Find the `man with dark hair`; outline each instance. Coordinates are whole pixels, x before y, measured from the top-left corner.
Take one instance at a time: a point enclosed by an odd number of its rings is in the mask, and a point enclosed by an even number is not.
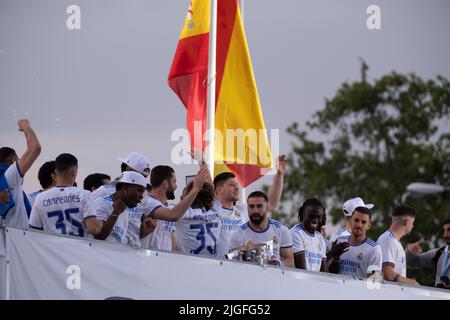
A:
[[[151,194],[143,204],[143,215],[146,219],[150,217],[153,219],[162,220],[169,222],[174,222],[178,221],[188,213],[192,204],[203,187],[204,182],[211,179],[209,171],[205,165],[201,165],[193,183],[192,188],[183,198],[178,204],[172,207],[166,201],[174,199],[174,191],[176,188],[176,178],[174,170],[167,166],[159,166],[152,170],[151,179],[152,190]],[[143,247],[156,246],[168,248],[168,245],[157,239],[152,240],[151,235],[142,240]],[[175,245],[175,238],[172,237],[171,246],[173,250]],[[167,231],[171,232],[171,237],[174,236],[169,228]]]
[[[32,206],[36,198],[40,193],[48,190],[56,185],[55,162],[56,161],[46,161],[40,168],[38,174],[38,179],[42,188],[41,190],[33,192],[34,193],[29,194],[29,198]]]
[[[299,224],[296,224],[290,231],[293,242],[294,261],[296,268],[305,269],[311,271],[320,272],[318,271],[328,272],[328,269],[326,261],[326,244],[322,235],[319,231],[319,227],[322,222],[322,218],[325,214],[325,207],[319,199],[315,198],[308,198],[299,209]]]
[[[404,205],[401,205],[394,208],[392,215],[392,222],[390,228],[378,238],[377,243],[381,246],[382,254],[382,271],[385,280],[397,282],[414,285],[419,285],[418,281],[406,277],[406,257],[405,252],[400,242],[401,238],[411,233],[414,225],[415,217],[416,213],[415,209]]]
[[[436,271],[435,282],[435,286],[444,289],[450,289],[450,253],[449,249],[450,245],[450,218],[447,218],[442,224],[444,235],[445,246],[427,251],[421,254],[420,241],[406,246],[406,258],[408,266],[419,267],[434,267]]]
[[[36,198],[30,217],[29,223],[32,228],[43,230],[52,233],[85,237],[89,233],[96,236],[101,230],[103,224],[97,218],[90,192],[73,186],[77,176],[78,170],[78,161],[76,157],[71,154],[64,153],[55,158],[56,186],[46,191],[39,194]]]
[[[268,197],[263,191],[255,191],[250,194],[247,199],[247,206],[249,217],[249,221],[241,226],[231,237],[230,244],[231,248],[233,248],[244,245],[263,243],[273,240],[273,255],[270,259],[272,264],[283,264],[287,267],[294,267],[294,260],[292,246],[292,239],[288,228],[284,226],[279,222],[268,218]]]
[[[89,175],[84,179],[83,184],[83,188],[91,192],[95,191],[97,189],[102,186],[110,183],[111,182],[111,178],[109,175],[101,173],[94,173]]]
[[[366,236],[367,231],[371,228],[371,221],[372,211],[366,207],[361,206],[355,209],[350,220],[351,222],[351,235],[347,237],[338,238],[338,242],[347,242],[349,245],[346,250],[333,252],[331,257],[330,272],[353,276],[361,279],[366,278],[371,275],[371,272],[375,270],[381,271],[382,263],[382,255],[380,246],[375,242]]]
[[[18,121],[19,131],[22,131],[25,135],[27,143],[27,149],[19,159],[14,149],[7,147],[0,148],[0,192],[7,192],[7,197],[4,197],[4,203],[0,204],[0,219],[4,219],[5,225],[20,228],[28,228],[28,216],[31,211],[31,205],[26,194],[22,191],[23,178],[38,157],[41,151],[41,146],[37,137],[28,120],[24,119]]]
[[[169,166],[164,165],[160,165],[155,167],[151,170],[150,177],[150,183],[152,187],[145,204],[146,211],[149,212],[159,207],[169,208],[174,207],[168,204],[168,200],[175,200],[175,191],[177,187],[176,180],[175,170]],[[172,251],[177,251],[177,245],[174,222],[165,220],[155,219],[156,226],[154,231],[142,240],[142,246],[148,248],[155,248],[159,250]]]
[[[218,256],[222,258],[230,251],[230,241],[232,234],[238,230],[239,226],[248,221],[248,214],[246,204],[237,202],[239,199],[239,183],[236,179],[234,174],[230,172],[223,172],[214,178],[214,184],[216,199],[221,203],[222,209],[220,214],[222,221],[222,228],[219,241]],[[278,158],[278,168],[271,187],[268,194],[268,210],[270,211],[276,209],[279,203],[282,192],[282,190],[287,159],[285,155],[280,155]]]

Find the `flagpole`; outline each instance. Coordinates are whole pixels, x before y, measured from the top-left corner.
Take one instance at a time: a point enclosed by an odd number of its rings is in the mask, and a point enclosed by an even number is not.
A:
[[[211,174],[212,178],[214,178],[214,140],[215,118],[215,100],[216,78],[216,50],[217,28],[217,0],[211,0],[210,24],[209,41],[208,66],[208,75],[207,98],[207,138],[208,144],[206,148],[206,162]]]
[[[246,202],[246,189],[247,188],[243,187],[241,188],[240,189],[240,195],[239,195],[241,202],[245,204]],[[239,8],[243,25],[244,25],[244,0],[239,0]]]
[[[239,0],[239,7],[240,11],[243,24],[244,24],[244,0]]]

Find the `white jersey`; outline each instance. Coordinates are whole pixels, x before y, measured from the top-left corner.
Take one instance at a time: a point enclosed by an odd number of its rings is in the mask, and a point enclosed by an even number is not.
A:
[[[28,228],[28,217],[24,201],[24,195],[22,187],[23,181],[23,177],[19,169],[17,161],[15,163],[9,166],[4,175],[9,188],[11,189],[10,192],[15,203],[15,204],[8,212],[4,220],[6,226],[14,227],[19,228]]]
[[[322,260],[326,258],[326,244],[324,239],[321,233],[317,231],[313,234],[309,233],[302,224],[298,224],[293,227],[290,230],[291,235],[293,243],[293,248],[294,254],[303,253],[305,254],[306,270],[320,272]]]
[[[131,246],[140,247],[140,231],[142,212],[142,207],[129,208],[127,207],[118,217],[109,235],[106,240],[113,242],[131,245]],[[112,213],[114,201],[111,195],[95,199],[96,215],[99,220],[106,221]]]
[[[382,264],[392,265],[396,273],[406,278],[406,257],[404,249],[401,244],[399,240],[397,240],[391,231],[388,230],[380,236],[377,241],[381,248],[382,254]]]
[[[104,185],[101,186],[92,192],[93,197],[94,199],[103,198],[106,196],[114,194],[116,191],[116,182],[112,183],[111,183]]]
[[[360,279],[367,278],[367,274],[372,270],[371,266],[376,266],[377,270],[381,270],[382,264],[382,254],[380,245],[368,238],[364,242],[359,245],[349,245],[348,250],[341,255],[339,261],[339,274],[354,276]],[[342,237],[338,239],[338,243],[344,242],[348,242],[349,238],[347,237]]]
[[[345,228],[340,228],[330,239],[331,242],[333,242],[338,239],[344,237],[349,237],[351,234],[351,232]]]
[[[233,234],[231,238],[230,243],[231,248],[234,248],[238,246],[245,245],[251,240],[255,244],[262,243],[273,240],[273,253],[278,261],[281,262],[280,253],[281,249],[285,248],[289,248],[293,245],[291,236],[288,228],[284,226],[279,222],[271,219],[269,219],[269,223],[266,229],[262,231],[257,231],[253,230],[248,222],[240,226],[240,228]]]
[[[84,220],[95,216],[95,209],[90,192],[76,187],[61,187],[57,186],[41,193],[37,196],[30,216],[29,223],[31,227],[53,233],[83,237],[88,235],[84,225]]]
[[[36,191],[30,194],[28,194],[28,196],[31,206],[35,205],[34,204],[34,202],[38,195],[44,191],[42,190],[38,190],[40,191]]]
[[[245,223],[250,219],[248,217],[247,204],[237,203],[232,209],[224,208],[221,209],[220,215],[222,222],[222,226],[219,239],[218,246],[218,252],[217,256],[222,258],[229,253],[230,248],[230,240],[232,235],[238,230],[241,225]]]
[[[172,232],[175,232],[175,223],[168,221],[156,219],[156,226],[153,232],[146,236],[145,238],[141,239],[142,247],[147,248],[155,248],[159,250],[172,251]],[[167,203],[163,203],[158,200],[150,195],[144,204],[144,213],[145,217],[152,216],[156,209],[162,207],[168,208],[173,207]]]
[[[214,199],[212,208],[208,211],[199,208],[197,209],[189,208],[186,212],[175,224],[177,240],[182,252],[200,255],[217,256],[217,245],[221,229],[221,219],[219,214],[221,210],[221,204]]]

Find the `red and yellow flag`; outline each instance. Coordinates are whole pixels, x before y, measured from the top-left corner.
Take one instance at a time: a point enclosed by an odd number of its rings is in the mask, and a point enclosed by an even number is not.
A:
[[[217,25],[216,72],[216,101],[215,128],[217,133],[214,140],[215,174],[227,171],[234,172],[241,185],[246,186],[259,178],[270,169],[272,165],[270,149],[268,141],[246,39],[237,0],[218,0]],[[169,85],[179,97],[187,110],[187,127],[191,137],[191,148],[204,150],[205,146],[204,139],[194,142],[194,132],[200,128],[196,128],[195,124],[201,123],[201,132],[203,138],[206,127],[206,108],[210,11],[210,0],[192,0],[179,41],[168,79]]]

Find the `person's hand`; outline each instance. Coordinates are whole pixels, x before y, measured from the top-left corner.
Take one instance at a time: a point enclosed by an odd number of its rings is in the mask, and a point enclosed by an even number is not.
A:
[[[124,212],[126,208],[126,204],[120,199],[116,199],[114,202],[113,207],[113,211],[118,215],[119,215],[123,212]]]
[[[10,200],[8,192],[12,190],[11,188],[7,189],[6,189],[0,192],[0,205],[5,204],[10,202]]]
[[[30,123],[28,119],[22,119],[18,121],[19,132],[20,131],[25,132],[29,127],[30,129]]]
[[[422,249],[420,245],[423,241],[424,240],[419,240],[419,241],[409,244],[407,244],[406,249],[409,253],[416,255],[420,254],[422,251]]]
[[[156,220],[150,217],[143,219],[143,226],[145,234],[148,234],[154,231],[157,225]]]
[[[210,174],[208,169],[206,165],[201,165],[199,170],[193,182],[193,189],[200,190],[203,186],[204,182],[210,177]]]
[[[411,280],[411,285],[417,286],[421,286],[420,283],[418,283],[415,279],[411,279],[412,281]]]
[[[283,155],[283,154],[278,157],[278,173],[284,175],[285,173],[286,166],[288,161],[286,155]]]
[[[347,251],[348,251],[349,247],[349,246],[348,242],[345,242],[337,243],[338,240],[336,239],[332,244],[332,246],[328,253],[329,257],[331,257],[337,260],[339,259],[341,255]]]

